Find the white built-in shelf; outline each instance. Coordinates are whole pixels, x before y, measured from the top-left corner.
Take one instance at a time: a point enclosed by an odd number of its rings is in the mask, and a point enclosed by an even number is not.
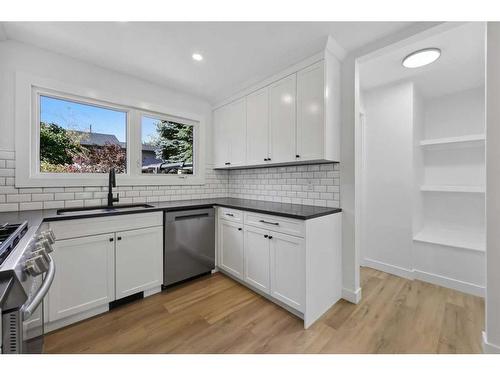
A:
[[[420,190],[424,192],[445,192],[468,193],[485,193],[485,186],[477,186],[455,185],[422,185]]]
[[[420,145],[423,146],[444,145],[463,144],[469,144],[473,145],[475,144],[479,145],[484,144],[485,138],[485,134],[477,134],[473,135],[470,135],[454,137],[450,137],[433,139],[424,140],[420,141]]]
[[[464,249],[484,252],[486,247],[485,244],[485,233],[480,231],[475,231],[465,228],[461,230],[456,230],[444,228],[440,228],[436,226],[431,226],[427,227],[424,227],[419,233],[414,236],[413,241],[435,244]]]

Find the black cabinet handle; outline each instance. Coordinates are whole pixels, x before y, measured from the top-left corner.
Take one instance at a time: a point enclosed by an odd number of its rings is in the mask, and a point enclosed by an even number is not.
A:
[[[295,155],[296,158],[300,158],[300,155],[296,154],[298,155]]]
[[[267,161],[271,161],[271,158],[268,158]]]
[[[232,163],[228,162],[225,162],[225,165],[230,165]]]
[[[226,216],[234,217],[234,214],[230,213],[225,213]]]
[[[272,236],[270,236],[267,238],[271,239],[274,237]]]
[[[120,236],[116,238],[118,239],[116,240],[122,240],[122,237]]]
[[[264,238],[268,238],[269,236],[268,235],[264,235]]]
[[[241,229],[243,228],[238,228],[239,231],[243,230]]]
[[[114,238],[109,238],[109,242],[113,242],[114,240]]]
[[[268,161],[268,159],[266,158],[264,158],[264,161]]]
[[[271,222],[263,220],[259,220],[259,222],[267,224],[279,226],[279,223],[277,222]]]

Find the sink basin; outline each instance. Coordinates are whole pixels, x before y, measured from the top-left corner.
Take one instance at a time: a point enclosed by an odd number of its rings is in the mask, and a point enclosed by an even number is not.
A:
[[[150,208],[154,206],[147,204],[130,204],[128,205],[116,205],[111,207],[107,206],[91,206],[87,207],[73,208],[61,209],[57,210],[57,215],[63,215],[86,214],[96,214],[105,213],[118,212],[132,210],[140,208]]]

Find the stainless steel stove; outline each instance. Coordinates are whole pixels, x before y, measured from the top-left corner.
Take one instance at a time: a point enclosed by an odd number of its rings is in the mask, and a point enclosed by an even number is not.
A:
[[[29,227],[27,222],[0,225],[0,311],[1,315],[0,326],[1,354],[18,353],[40,353],[43,348],[43,299],[47,293],[53,280],[55,273],[54,263],[50,255],[55,238],[50,230],[44,231]]]

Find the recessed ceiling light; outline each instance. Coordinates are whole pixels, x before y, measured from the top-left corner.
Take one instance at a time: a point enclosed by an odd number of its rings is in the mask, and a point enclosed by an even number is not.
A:
[[[415,68],[424,66],[432,63],[437,60],[440,56],[441,50],[437,48],[428,48],[419,50],[412,53],[405,57],[402,62],[402,65],[407,68]]]
[[[197,53],[193,53],[192,56],[193,60],[197,61],[201,61],[203,60],[203,56],[201,54]]]

